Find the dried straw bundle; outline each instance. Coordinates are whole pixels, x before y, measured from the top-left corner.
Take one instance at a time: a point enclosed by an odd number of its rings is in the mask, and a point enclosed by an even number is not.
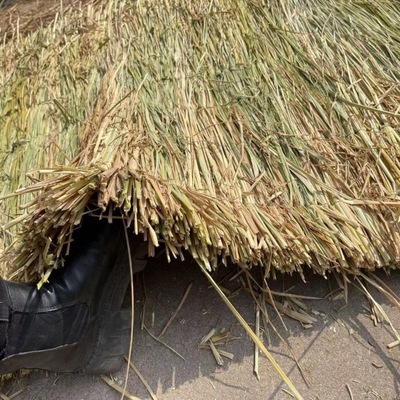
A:
[[[15,36],[0,46],[0,158],[4,172],[2,194],[7,195],[22,185],[15,196],[3,199],[5,239],[13,243],[6,253],[9,275],[24,280],[45,274],[60,263],[61,250],[90,203],[108,215],[118,207],[136,232],[145,232],[151,252],[163,238],[169,255],[180,255],[182,247],[210,267],[229,257],[241,266],[263,265],[266,277],[275,270],[292,272],[307,263],[321,275],[333,268],[348,273],[385,266],[396,266],[400,256],[399,206],[400,154],[400,8],[397,1],[372,2],[312,0],[264,1],[157,1],[131,2],[107,0],[65,14],[48,27],[36,31],[25,38]],[[24,186],[24,174],[31,169],[32,186]],[[20,235],[14,236],[14,224],[20,223]],[[17,208],[24,213],[14,220]]]

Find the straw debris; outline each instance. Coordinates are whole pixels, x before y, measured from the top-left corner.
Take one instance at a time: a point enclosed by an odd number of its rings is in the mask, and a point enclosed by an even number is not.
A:
[[[209,333],[202,338],[199,345],[199,349],[210,349],[218,366],[222,366],[224,364],[223,357],[231,360],[234,358],[234,354],[221,349],[220,346],[225,345],[229,340],[233,340],[235,338],[230,338],[230,333],[223,328],[218,334],[215,328],[212,328]]]

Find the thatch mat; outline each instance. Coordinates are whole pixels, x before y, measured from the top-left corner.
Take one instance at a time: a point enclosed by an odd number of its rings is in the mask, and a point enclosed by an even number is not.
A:
[[[220,299],[194,264],[177,262],[167,265],[165,259],[154,260],[144,273],[147,297],[144,323],[151,333],[158,335],[175,309],[189,283],[194,282],[192,290],[180,313],[165,335],[161,339],[185,357],[185,362],[152,338],[141,326],[139,317],[142,313],[144,301],[140,275],[135,282],[137,296],[133,359],[135,365],[156,393],[159,400],[212,400],[216,399],[243,400],[289,400],[294,399],[282,390],[284,386],[266,359],[260,356],[260,381],[252,374],[253,356],[253,344]],[[311,384],[308,389],[292,360],[288,356],[288,351],[269,326],[268,333],[272,339],[269,348],[306,400],[351,400],[346,384],[350,387],[354,400],[396,400],[400,395],[399,347],[389,350],[385,346],[394,338],[381,324],[374,328],[368,314],[369,305],[364,295],[351,285],[349,305],[342,309],[343,299],[331,302],[327,299],[307,302],[307,306],[320,313],[313,328],[304,330],[298,322],[282,317],[289,330],[285,331],[271,308],[271,317],[280,332],[290,344]],[[32,373],[29,377],[4,387],[3,393],[12,386],[11,394],[20,389],[26,389],[14,400],[120,400],[121,396],[98,377],[93,377]],[[213,327],[230,329],[233,337],[239,337],[221,348],[234,353],[234,360],[225,359],[223,367],[218,367],[210,351],[198,350],[197,346],[203,336]],[[272,289],[282,291],[294,286],[290,292],[324,297],[335,287],[335,280],[325,280],[318,277],[309,277],[307,284],[303,284],[300,279],[284,275],[270,285]],[[254,322],[254,309],[251,297],[242,292],[231,300],[249,322]],[[133,371],[130,371],[128,391],[144,400],[151,399],[148,393]],[[371,291],[396,326],[400,327],[399,310],[391,307],[384,298]],[[396,271],[389,277],[379,274],[396,292],[400,294],[400,271]],[[125,369],[114,375],[117,383],[123,382]],[[154,328],[151,320],[154,311]]]
[[[188,250],[202,265],[210,267],[229,258],[241,266],[262,265],[264,275],[300,270],[305,263],[321,274],[334,269],[346,273],[357,273],[361,268],[398,267],[399,255],[399,113],[400,7],[396,1],[366,2],[290,1],[286,2],[202,1],[189,6],[184,2],[85,1],[83,7],[79,2],[65,0],[57,8],[44,6],[52,2],[2,1],[0,32],[5,35],[0,48],[0,114],[1,212],[1,241],[8,246],[3,273],[15,279],[46,279],[51,269],[62,264],[61,249],[71,238],[72,229],[89,209],[110,219],[122,214],[135,232],[144,232],[151,255],[161,239],[165,242],[168,256],[179,256],[182,248]],[[361,377],[366,378],[365,354],[354,350],[363,362]],[[34,3],[40,12],[30,19]],[[253,308],[249,304],[240,311],[244,314]],[[395,387],[382,395],[398,394]],[[312,295],[320,288],[310,287]],[[392,360],[386,359],[389,370]]]
[[[335,268],[348,273],[385,266],[398,266],[400,245],[398,184],[400,177],[399,155],[400,53],[400,9],[398,1],[370,2],[348,1],[207,1],[158,1],[134,2],[106,0],[61,13],[53,24],[24,37],[17,30],[0,46],[0,110],[2,194],[7,195],[25,182],[28,169],[37,168],[30,176],[34,186],[20,192],[25,195],[2,202],[7,243],[17,242],[7,254],[7,273],[17,279],[31,279],[60,264],[61,247],[69,238],[71,227],[80,221],[88,202],[109,214],[114,208],[122,210],[135,232],[144,232],[149,241],[150,254],[160,239],[165,240],[169,254],[179,254],[182,246],[203,264],[216,266],[219,258],[229,257],[239,265],[264,264],[266,276],[274,269],[290,272],[307,263],[320,273]],[[15,238],[14,222],[22,223],[22,235]],[[37,196],[30,201],[33,190]]]
[[[41,9],[34,20],[21,18],[18,27],[13,22],[21,8],[8,0],[9,23],[1,15],[0,28],[5,37],[0,47],[0,117],[1,207],[2,241],[7,245],[5,273],[15,279],[34,279],[60,265],[63,245],[70,241],[71,229],[89,208],[110,218],[121,212],[135,232],[144,232],[151,254],[162,239],[166,244],[167,256],[179,256],[184,248],[203,266],[212,267],[229,258],[241,266],[262,265],[265,278],[277,270],[284,272],[300,271],[305,263],[321,275],[333,269],[346,273],[358,273],[360,268],[397,267],[399,260],[399,159],[400,39],[398,2],[259,1],[135,2],[105,0],[81,4],[65,0],[50,24],[54,11]],[[16,189],[19,196],[10,196]]]

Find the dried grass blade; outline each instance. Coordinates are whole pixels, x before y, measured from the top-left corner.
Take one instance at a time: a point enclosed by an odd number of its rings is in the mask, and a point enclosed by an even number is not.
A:
[[[153,400],[157,400],[157,397],[146,380],[144,378],[135,365],[129,360],[125,357],[125,360],[133,370],[138,377],[144,385],[149,393],[151,397]]]
[[[143,327],[150,336],[155,340],[167,348],[175,354],[184,361],[186,361],[186,359],[179,353],[174,349],[164,342],[151,333],[145,325],[143,325]]]
[[[258,343],[254,343],[254,362],[253,371],[258,381],[259,379],[260,381],[259,368],[259,354],[260,350],[257,344]],[[259,340],[261,340],[260,335],[260,310],[258,306],[257,305],[256,316],[255,329],[255,333]]]
[[[141,399],[128,393],[124,388],[120,386],[113,380],[108,377],[104,375],[101,375],[101,379],[105,382],[111,387],[123,395],[123,397],[125,397],[131,400],[141,400]]]
[[[178,314],[183,305],[187,298],[193,285],[193,283],[190,283],[186,289],[184,294],[178,306],[173,313],[163,329],[159,336],[159,337],[163,336],[166,332],[170,325],[174,320]]]
[[[209,273],[204,265],[200,264],[202,270],[214,288],[231,311],[251,338],[253,342],[257,344],[264,355],[265,355],[281,378],[288,386],[292,392],[298,400],[303,400],[303,398],[297,390],[284,372],[272,356],[247,323],[221,290],[219,288],[212,277]]]

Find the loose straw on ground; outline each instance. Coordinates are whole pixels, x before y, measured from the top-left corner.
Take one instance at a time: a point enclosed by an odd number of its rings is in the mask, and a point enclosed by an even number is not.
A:
[[[66,9],[56,21],[25,36],[9,37],[0,44],[0,110],[1,222],[6,246],[4,272],[15,279],[34,280],[62,264],[61,248],[68,242],[68,233],[81,219],[89,203],[108,213],[108,209],[121,208],[136,233],[143,232],[148,240],[151,255],[161,239],[165,240],[167,257],[182,257],[185,249],[211,268],[230,259],[242,266],[265,266],[265,273],[301,271],[305,263],[322,275],[333,269],[354,274],[362,268],[397,267],[400,256],[399,199],[400,158],[400,75],[398,65],[400,57],[399,9],[396,2],[386,1],[367,8],[362,3],[292,0],[267,6],[242,0],[234,3],[226,0],[170,3],[166,1],[130,4],[124,1],[104,0]]]
[[[159,336],[160,337],[164,335],[171,324],[178,314],[187,298],[189,294],[193,284],[191,282],[186,289],[184,294],[178,306],[164,327]]]

